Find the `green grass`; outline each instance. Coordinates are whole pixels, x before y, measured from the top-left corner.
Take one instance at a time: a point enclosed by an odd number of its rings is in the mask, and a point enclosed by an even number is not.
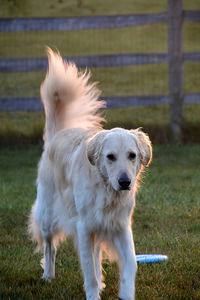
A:
[[[200,279],[199,242],[200,205],[199,194],[200,171],[198,167],[200,163],[200,145],[178,147],[167,145],[162,146],[154,146],[154,155],[153,162],[145,176],[141,189],[137,196],[137,203],[134,218],[133,227],[136,250],[137,254],[148,253],[160,253],[168,255],[169,259],[168,263],[163,263],[148,265],[139,265],[136,282],[136,299],[141,300],[173,299],[178,300],[199,299],[200,295],[199,284]],[[36,189],[35,184],[37,163],[41,153],[40,149],[36,147],[24,149],[1,148],[0,153],[0,175],[1,179],[0,194],[0,224],[1,228],[0,235],[1,262],[0,277],[0,299],[84,299],[83,282],[76,253],[74,252],[71,240],[59,247],[56,263],[56,278],[51,284],[43,283],[40,279],[42,272],[39,262],[40,254],[34,254],[34,247],[27,237],[26,230],[27,217],[36,195]],[[106,289],[101,299],[117,299],[118,286],[118,275],[116,265],[105,262],[104,267],[106,271]]]
[[[65,1],[61,0],[48,1],[46,0],[42,1],[34,0],[1,0],[1,6],[0,17],[28,17],[59,16],[78,16],[97,15],[101,15],[105,14],[109,15],[116,14],[159,13],[167,10],[167,1],[151,0],[152,1],[140,0],[134,0],[134,2],[130,0],[118,1],[120,0],[109,0],[105,1],[97,0],[96,1],[90,0],[82,0],[82,7],[78,7],[78,1],[72,0]],[[183,8],[188,10],[199,9],[200,4],[199,0],[183,0]]]
[[[115,127],[123,127],[128,129],[140,127],[142,126],[145,131],[148,132],[151,138],[154,143],[165,143],[171,141],[170,136],[169,125],[170,121],[169,116],[169,105],[156,105],[158,106],[138,107],[133,107],[117,109],[104,110],[103,115],[107,121],[103,126],[108,129]],[[6,145],[21,145],[42,144],[42,139],[44,123],[44,112],[0,112],[0,146],[2,147]],[[200,143],[200,104],[186,104],[184,109],[185,121],[185,125],[183,131],[183,143]]]
[[[101,54],[126,53],[165,52],[167,51],[167,27],[165,23],[156,24],[127,27],[108,29],[62,31],[42,31],[38,36],[38,32],[12,32],[8,33],[0,32],[0,41],[2,45],[0,52],[0,56],[5,58],[36,57],[46,57],[44,45],[49,45],[50,47],[59,49],[62,55],[84,55]],[[186,33],[190,32],[190,29],[198,34],[200,27],[192,23],[191,22],[189,28],[187,28]],[[186,44],[190,43],[191,47],[192,40],[188,38]]]
[[[152,64],[132,66],[116,68],[97,68],[91,69],[92,75],[91,80],[99,82],[98,88],[102,91],[102,96],[115,96],[138,95],[168,95],[168,63],[161,63],[159,64]],[[29,97],[40,96],[40,86],[45,77],[45,72],[18,72],[14,73],[0,73],[0,93],[1,97]],[[184,63],[184,93],[200,93],[199,74],[200,63]]]
[[[7,32],[9,33],[0,32],[0,41],[1,45],[0,54],[0,58],[17,58],[40,57],[46,57],[45,49],[45,45],[59,49],[62,55],[87,55],[102,54],[125,53],[167,53],[167,23],[160,23],[156,24],[108,29],[64,31],[42,31],[38,36],[38,32]],[[183,48],[185,52],[200,52],[200,44],[198,41],[200,30],[200,22],[184,22],[183,33],[184,37],[183,42]]]
[[[82,6],[80,9],[77,4],[79,2],[74,0],[62,1],[51,1],[17,0],[2,0],[2,4],[0,16],[3,17],[7,16],[12,17],[21,17],[28,16],[26,17],[57,16],[75,16],[100,15],[105,14],[109,15],[116,14],[144,13],[159,12],[165,11],[167,8],[167,2],[165,1],[151,0],[151,4],[144,0],[135,0],[133,5],[132,1],[128,0],[120,1],[110,0],[106,1],[96,0],[95,2],[91,0],[82,0]],[[188,0],[184,2],[189,2]]]
[[[91,70],[92,74],[92,81],[98,81],[99,83],[98,87],[102,91],[102,95],[110,96],[129,95],[135,95],[168,94],[168,73],[167,75],[168,66],[165,62],[161,64],[154,64],[125,67],[115,68],[96,68]],[[0,88],[2,96],[24,97],[37,96],[39,97],[40,90],[40,86],[45,77],[45,72],[19,72],[15,73],[4,73],[0,74],[0,80],[3,84]],[[189,70],[187,80],[192,76],[198,80],[197,72],[199,71],[188,64]],[[195,89],[199,90],[199,85],[196,85],[196,81],[194,81],[195,86],[191,80],[191,85]]]

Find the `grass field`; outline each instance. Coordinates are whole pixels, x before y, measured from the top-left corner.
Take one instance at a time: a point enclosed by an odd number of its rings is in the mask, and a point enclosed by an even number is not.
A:
[[[0,32],[0,41],[1,45],[0,53],[0,57],[5,58],[11,58],[46,57],[45,49],[45,45],[49,45],[50,47],[59,49],[63,56],[72,55],[86,55],[105,54],[128,53],[167,53],[167,24],[163,22],[163,23],[118,28],[106,29],[62,31],[44,31],[39,34],[35,31],[29,32],[4,32]],[[200,22],[185,22],[183,29],[184,36],[183,43],[184,52],[200,52],[200,43],[198,43],[198,38],[200,30]]]
[[[34,0],[1,0],[1,6],[0,17],[30,17],[59,16],[73,16],[102,15],[106,13],[107,15],[118,14],[126,14],[153,13],[157,13],[162,12],[167,10],[167,1],[151,0],[152,1],[140,0],[134,0],[134,2],[130,0],[118,1],[120,0],[109,0],[105,1],[97,0],[96,1],[90,0],[70,0],[66,1],[62,0],[47,1],[47,0],[42,1]],[[200,4],[199,0],[183,0],[183,8],[189,10],[200,9]],[[78,3],[82,3],[81,7],[79,7]]]
[[[92,69],[92,81],[98,81],[99,83],[98,87],[102,92],[102,96],[114,96],[137,95],[168,95],[168,67],[167,63],[161,63],[159,64],[153,64],[116,68],[104,68],[98,68]],[[0,88],[0,93],[5,97],[40,97],[40,86],[45,77],[45,72],[20,72],[15,73],[0,73],[0,80],[2,84]],[[184,68],[184,89],[185,93],[200,93],[199,76],[200,64],[196,63],[185,63]]]
[[[103,125],[107,129],[115,127],[121,127],[129,129],[133,128],[142,127],[150,135],[151,139],[154,143],[170,143],[170,134],[169,125],[170,121],[169,112],[169,105],[156,105],[158,106],[136,107],[132,107],[120,109],[112,109],[103,111],[102,113],[107,122]],[[0,146],[3,147],[6,145],[21,145],[40,144],[42,143],[42,139],[44,123],[44,112],[0,112]],[[200,143],[200,136],[199,132],[200,124],[200,104],[186,104],[184,111],[185,118],[184,135],[183,143]]]
[[[200,279],[199,241],[200,221],[199,183],[200,179],[200,145],[179,147],[163,145],[164,146],[154,146],[154,157],[153,162],[143,179],[144,183],[137,196],[137,203],[134,216],[133,227],[136,249],[137,254],[148,253],[160,253],[168,255],[169,259],[168,263],[161,263],[149,265],[139,265],[136,282],[136,299],[166,300],[170,299],[177,300],[200,299],[199,283]],[[56,278],[51,284],[43,283],[40,279],[42,272],[39,262],[40,254],[34,254],[34,247],[28,238],[26,231],[27,218],[32,204],[36,195],[35,183],[37,162],[41,153],[41,148],[34,147],[25,149],[18,149],[4,148],[0,150],[0,175],[1,179],[0,192],[0,253],[1,257],[0,278],[0,299],[76,299],[84,299],[83,283],[77,256],[74,250],[70,239],[59,248],[56,263]],[[107,300],[117,299],[118,283],[119,278],[116,265],[104,261],[104,267],[107,273],[106,282],[107,286],[101,298]]]

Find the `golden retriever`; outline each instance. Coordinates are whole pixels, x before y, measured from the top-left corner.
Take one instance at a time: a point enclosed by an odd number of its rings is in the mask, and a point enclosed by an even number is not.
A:
[[[127,130],[120,128],[115,128],[111,130],[103,130],[101,124],[102,118],[98,112],[105,105],[104,101],[98,100],[100,93],[95,83],[89,83],[90,74],[86,72],[80,72],[74,64],[64,61],[59,54],[48,48],[49,69],[44,82],[41,87],[41,96],[45,111],[46,120],[44,138],[45,142],[42,157],[39,164],[37,184],[37,198],[33,206],[30,217],[29,230],[33,238],[44,251],[44,270],[43,279],[50,281],[55,275],[55,258],[57,244],[67,235],[72,235],[77,243],[84,280],[84,286],[87,300],[95,300],[100,299],[100,294],[104,286],[102,274],[102,252],[107,252],[109,256],[117,257],[120,269],[121,279],[119,295],[120,299],[133,300],[135,296],[135,278],[137,266],[131,226],[131,219],[135,204],[135,196],[138,185],[138,181],[141,170],[151,162],[152,154],[152,149],[149,137],[139,129],[133,130]]]

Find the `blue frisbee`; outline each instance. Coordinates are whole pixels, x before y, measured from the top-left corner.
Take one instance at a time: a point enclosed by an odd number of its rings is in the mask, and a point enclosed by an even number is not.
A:
[[[144,254],[142,255],[136,255],[136,259],[138,263],[154,263],[158,262],[167,261],[168,259],[169,258],[165,255],[157,254]]]

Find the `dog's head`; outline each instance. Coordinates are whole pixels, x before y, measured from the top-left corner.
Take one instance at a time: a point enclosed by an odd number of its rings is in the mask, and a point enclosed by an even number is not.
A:
[[[114,128],[116,129],[102,131],[98,133],[89,141],[87,151],[87,155],[89,160],[91,164],[97,166],[101,174],[105,179],[116,191],[127,190],[131,190],[133,186],[137,176],[142,166],[147,166],[151,162],[152,154],[152,149],[150,140],[148,136],[139,129],[133,130],[127,130],[119,128]]]

